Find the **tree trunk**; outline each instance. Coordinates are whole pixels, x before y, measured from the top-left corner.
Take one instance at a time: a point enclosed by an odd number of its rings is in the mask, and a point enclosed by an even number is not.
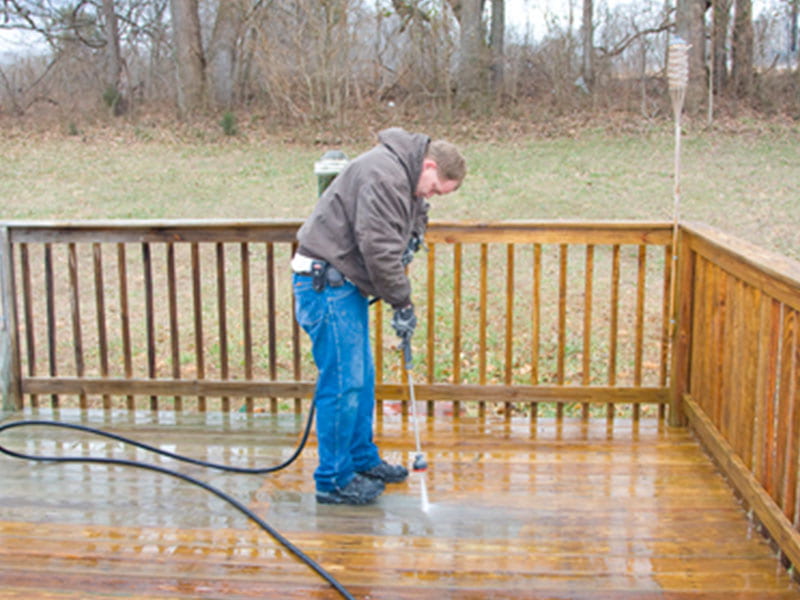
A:
[[[233,0],[220,1],[213,30],[208,52],[208,76],[212,94],[211,101],[218,107],[228,108],[232,106],[234,98],[237,50],[244,14],[241,2]]]
[[[713,35],[712,39],[713,65],[713,80],[715,93],[719,94],[725,91],[728,85],[727,46],[727,35],[730,19],[731,0],[713,0],[712,10],[713,12]]]
[[[173,30],[175,39],[177,67],[178,106],[180,114],[184,119],[203,106],[205,94],[205,62],[202,45],[198,5],[198,0],[170,0]]]
[[[120,83],[122,71],[122,63],[120,45],[119,32],[114,0],[102,0],[102,10],[106,40],[106,61],[104,98],[116,117],[126,112],[126,101]]]
[[[491,85],[492,91],[495,97],[499,97],[502,93],[504,76],[504,43],[505,21],[505,0],[492,0],[491,9],[490,45],[492,58],[491,71]]]
[[[752,0],[735,0],[735,11],[732,46],[732,75],[734,90],[737,95],[742,98],[748,98],[752,95],[754,78],[753,63],[753,41]]]
[[[483,37],[482,10],[483,0],[461,0],[460,5],[460,10],[456,13],[459,18],[461,31],[460,36],[460,57],[458,73],[458,95],[466,105],[473,105],[485,95],[487,79]]]
[[[691,46],[689,52],[689,80],[685,100],[685,107],[688,114],[699,113],[707,96],[707,76],[705,62],[705,26],[704,22],[705,0],[677,0],[676,31],[679,36]]]
[[[582,31],[582,65],[581,72],[583,79],[589,90],[593,90],[594,78],[594,64],[593,37],[594,33],[593,18],[593,0],[583,0]]]

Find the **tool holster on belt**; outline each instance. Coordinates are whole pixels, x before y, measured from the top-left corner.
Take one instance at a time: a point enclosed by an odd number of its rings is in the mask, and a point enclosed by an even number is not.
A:
[[[337,269],[328,263],[323,261],[314,260],[311,266],[312,286],[315,291],[320,292],[324,290],[326,284],[332,287],[339,287],[343,285],[345,281],[343,274]]]

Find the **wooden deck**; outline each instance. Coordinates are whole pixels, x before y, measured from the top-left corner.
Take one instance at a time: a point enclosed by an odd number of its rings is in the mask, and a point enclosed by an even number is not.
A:
[[[322,506],[314,501],[312,474],[317,456],[313,441],[295,464],[273,476],[224,474],[155,457],[152,461],[196,476],[234,495],[326,568],[358,599],[528,598],[533,599],[800,599],[800,592],[688,429],[671,429],[657,419],[572,421],[441,418],[429,421],[422,435],[430,466],[425,478],[431,506],[422,511],[421,476],[414,474],[406,484],[390,486],[377,504],[365,507]],[[32,463],[0,456],[0,599],[338,598],[336,591],[226,503],[199,488],[156,473],[117,466]],[[121,413],[116,414],[38,411],[13,418],[53,418],[92,425],[198,458],[243,466],[266,466],[290,454],[303,421],[292,415]],[[8,430],[0,440],[4,446],[26,453],[102,456],[151,460],[145,453],[71,431],[39,428]],[[388,459],[409,461],[414,437],[401,416],[387,416],[377,426],[378,441]]]

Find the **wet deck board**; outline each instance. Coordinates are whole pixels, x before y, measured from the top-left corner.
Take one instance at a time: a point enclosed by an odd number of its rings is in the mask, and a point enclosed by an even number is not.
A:
[[[314,501],[312,473],[317,459],[313,440],[298,462],[273,476],[235,475],[184,465],[74,432],[39,428],[7,431],[0,443],[26,453],[110,456],[147,460],[191,474],[226,491],[250,507],[337,578],[357,598],[392,599],[496,598],[535,599],[800,599],[800,587],[793,583],[767,544],[748,522],[743,509],[687,430],[671,430],[657,420],[573,422],[463,419],[429,421],[422,435],[430,466],[424,480],[432,506],[423,512],[420,475],[412,475],[408,483],[391,486],[375,505],[360,507],[322,506]],[[115,466],[31,463],[0,457],[0,599],[339,598],[332,588],[238,512],[206,491],[157,473]],[[266,466],[289,455],[303,422],[293,417],[149,414],[103,416],[93,412],[80,421],[198,458],[245,466]],[[387,417],[377,427],[376,437],[387,459],[409,461],[413,454],[413,434],[401,417]],[[82,417],[64,410],[58,418],[75,422]]]

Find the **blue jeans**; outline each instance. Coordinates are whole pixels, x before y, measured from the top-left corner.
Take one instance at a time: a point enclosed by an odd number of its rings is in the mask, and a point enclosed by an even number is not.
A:
[[[293,274],[293,285],[296,319],[311,339],[313,357],[318,370],[318,376],[315,393],[319,463],[314,475],[317,491],[329,491],[348,485],[356,472],[366,471],[380,463],[378,448],[373,441],[373,419],[375,387],[374,365],[370,346],[368,318],[368,302],[351,282],[346,282],[340,287],[327,286],[320,292],[313,290],[311,276]]]

